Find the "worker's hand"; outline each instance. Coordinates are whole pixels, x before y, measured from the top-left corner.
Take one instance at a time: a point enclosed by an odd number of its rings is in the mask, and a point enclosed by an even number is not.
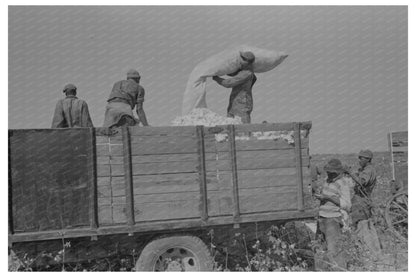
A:
[[[351,166],[347,165],[344,165],[343,168],[344,168],[344,172],[350,174],[351,170]]]

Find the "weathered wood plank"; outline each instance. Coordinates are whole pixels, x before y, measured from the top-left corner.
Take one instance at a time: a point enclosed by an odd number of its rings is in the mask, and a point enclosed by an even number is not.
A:
[[[171,162],[167,163],[157,163],[137,164],[133,164],[133,176],[144,175],[164,174],[181,173],[191,173],[198,172],[198,164],[195,162]]]
[[[207,190],[206,167],[204,143],[204,131],[202,126],[197,126],[196,129],[197,133],[198,149],[198,158],[199,164],[198,164],[200,192],[199,199],[200,197],[200,208],[201,220],[206,221],[208,217],[208,213]]]
[[[178,154],[195,153],[196,155],[197,149],[197,144],[195,140],[191,140],[188,138],[184,138],[181,140],[176,140],[177,138],[174,140],[164,142],[166,143],[159,142],[156,140],[151,140],[145,141],[141,143],[132,143],[132,155],[144,155],[165,154]],[[163,138],[164,140],[167,138]]]
[[[168,193],[146,194],[138,194],[134,195],[134,200],[137,205],[142,204],[148,203],[167,202],[183,201],[190,200],[188,201],[195,200],[199,200],[199,191],[195,191],[193,192],[174,192]]]
[[[194,218],[200,218],[199,206],[200,202],[198,198],[198,200],[186,200],[171,202],[159,202],[153,203],[135,204],[135,221],[138,222],[145,221],[166,220],[171,219]]]
[[[399,152],[408,152],[408,148],[407,146],[397,147],[393,146],[392,151],[394,152],[392,153]]]
[[[112,224],[113,224],[112,213],[112,208],[110,204],[105,204],[102,202],[99,201],[104,201],[99,198],[98,213],[98,215],[99,225]]]
[[[272,211],[296,209],[297,207],[297,190],[296,186],[283,186],[279,187],[258,188],[246,189],[240,189],[239,191],[240,207],[241,213],[249,213],[263,211]],[[216,214],[216,210],[210,210],[210,215],[228,215],[233,213],[232,189],[226,191],[216,192],[212,192],[210,196],[210,201],[219,203],[219,214]]]
[[[232,200],[234,223],[238,223],[239,222],[240,214],[239,199],[238,176],[238,172],[236,152],[235,130],[235,126],[233,125],[229,125],[228,128],[229,136],[229,140],[230,162],[226,163],[230,166],[232,179]],[[218,170],[218,162],[216,166]],[[208,169],[208,165],[207,163],[207,167]]]
[[[196,136],[196,131],[195,126],[165,126],[161,127],[130,127],[130,132],[132,136],[182,136],[187,137],[192,136]]]
[[[149,155],[139,155],[141,156],[133,155],[132,158],[132,163],[134,164],[151,163],[157,163],[162,162],[160,163],[175,162],[198,162],[198,155],[195,153],[191,153],[189,154],[171,154]],[[117,161],[114,158],[113,160],[116,164]]]
[[[275,140],[236,140],[236,151],[261,150],[273,150],[290,149],[294,149],[294,145],[290,144],[286,141],[279,140],[273,141]],[[218,142],[213,138],[205,138],[205,148],[207,153],[214,152],[225,152],[228,150],[227,147],[228,142]],[[302,148],[308,148],[308,138],[304,138],[306,139],[302,139]]]
[[[255,159],[272,158],[287,159],[294,158],[294,154],[293,149],[285,149],[281,150],[263,150],[241,151],[237,151],[237,159]],[[210,160],[229,160],[230,156],[229,152],[220,152],[216,153],[206,153],[205,157],[207,161]],[[309,159],[308,149],[302,149],[302,156],[306,158],[307,156]]]
[[[299,123],[294,123],[293,125],[294,129],[295,151],[296,165],[298,185],[297,198],[298,210],[301,211],[304,209],[303,188],[303,174],[302,169],[304,165],[303,162],[301,148],[301,135],[300,131],[301,127]],[[309,158],[307,161],[309,166]]]
[[[119,211],[115,216],[113,213],[113,220],[119,222],[123,219],[121,215],[122,213],[127,219],[127,223],[131,228],[134,224],[134,211],[133,188],[133,180],[131,154],[131,144],[129,131],[129,127],[125,126],[122,128],[123,150],[124,164],[125,196],[125,208],[123,213]]]
[[[262,169],[285,168],[296,168],[296,162],[294,156],[292,159],[269,159],[271,158],[265,159],[237,159],[237,164],[238,170],[249,170]],[[206,171],[231,171],[231,166],[229,160],[224,160],[212,161],[206,161]],[[309,164],[309,158],[305,158],[302,160],[305,164]]]
[[[256,124],[247,124],[235,125],[235,131],[238,132],[250,132],[263,131],[261,132],[268,131],[290,131],[294,130],[293,127],[293,122],[289,122],[287,123],[278,123]],[[311,129],[312,125],[312,124],[311,120],[307,122],[299,122],[300,128],[302,130],[307,130]]]
[[[97,175],[98,177],[113,176],[124,176],[124,165],[111,165],[101,164],[97,164]]]
[[[272,172],[266,175],[258,174],[252,174],[248,175],[246,174],[242,175],[239,171],[239,186],[241,189],[248,188],[258,188],[269,187],[292,186],[296,186],[297,182],[296,175],[275,175],[274,176]],[[222,175],[220,179],[219,178],[219,182],[218,189],[228,189],[231,184],[231,179],[229,175]]]
[[[97,142],[96,146],[96,150],[97,156],[110,156],[108,155],[115,156],[123,156],[123,146],[120,142],[120,144],[98,144]]]

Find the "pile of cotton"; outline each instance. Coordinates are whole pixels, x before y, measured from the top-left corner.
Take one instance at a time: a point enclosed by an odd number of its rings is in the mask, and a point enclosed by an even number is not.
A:
[[[221,116],[206,108],[196,108],[186,115],[177,117],[171,122],[173,126],[193,126],[199,125],[211,127],[218,125],[233,125],[242,123],[240,117],[230,118]]]

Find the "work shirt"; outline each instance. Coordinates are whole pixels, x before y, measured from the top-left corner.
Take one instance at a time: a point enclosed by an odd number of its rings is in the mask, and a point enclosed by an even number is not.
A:
[[[357,174],[360,180],[364,181],[363,185],[361,186],[357,184],[355,187],[355,193],[357,196],[364,197],[370,197],[373,190],[376,184],[377,179],[376,178],[376,173],[375,169],[373,165],[369,163],[363,168],[358,169],[358,174]]]
[[[137,103],[143,103],[144,99],[145,92],[143,87],[133,80],[129,79],[116,82],[114,85],[109,97],[108,102],[124,102],[130,105],[132,110]]]
[[[237,115],[241,113],[250,113],[253,109],[253,105],[252,88],[257,79],[255,75],[252,71],[248,70],[241,70],[238,74],[231,78],[226,79],[220,78],[216,78],[217,83],[227,88],[233,88],[230,95],[229,104],[227,110],[228,114]]]
[[[87,103],[83,100],[79,99],[75,96],[70,95],[63,99],[59,100],[56,105],[55,111],[52,122],[52,128],[61,128],[84,127],[93,127],[92,121],[90,116]]]
[[[345,217],[351,208],[351,198],[348,179],[341,175],[330,183],[326,182],[323,184],[322,191],[322,195],[334,196],[339,199],[340,203],[340,207],[330,201],[327,201],[319,206],[319,215],[323,217],[329,218],[340,217]]]

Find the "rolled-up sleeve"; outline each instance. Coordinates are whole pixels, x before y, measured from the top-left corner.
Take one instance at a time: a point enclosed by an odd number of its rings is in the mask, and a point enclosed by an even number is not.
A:
[[[141,103],[144,102],[145,91],[143,87],[140,86],[138,90],[137,103]]]

